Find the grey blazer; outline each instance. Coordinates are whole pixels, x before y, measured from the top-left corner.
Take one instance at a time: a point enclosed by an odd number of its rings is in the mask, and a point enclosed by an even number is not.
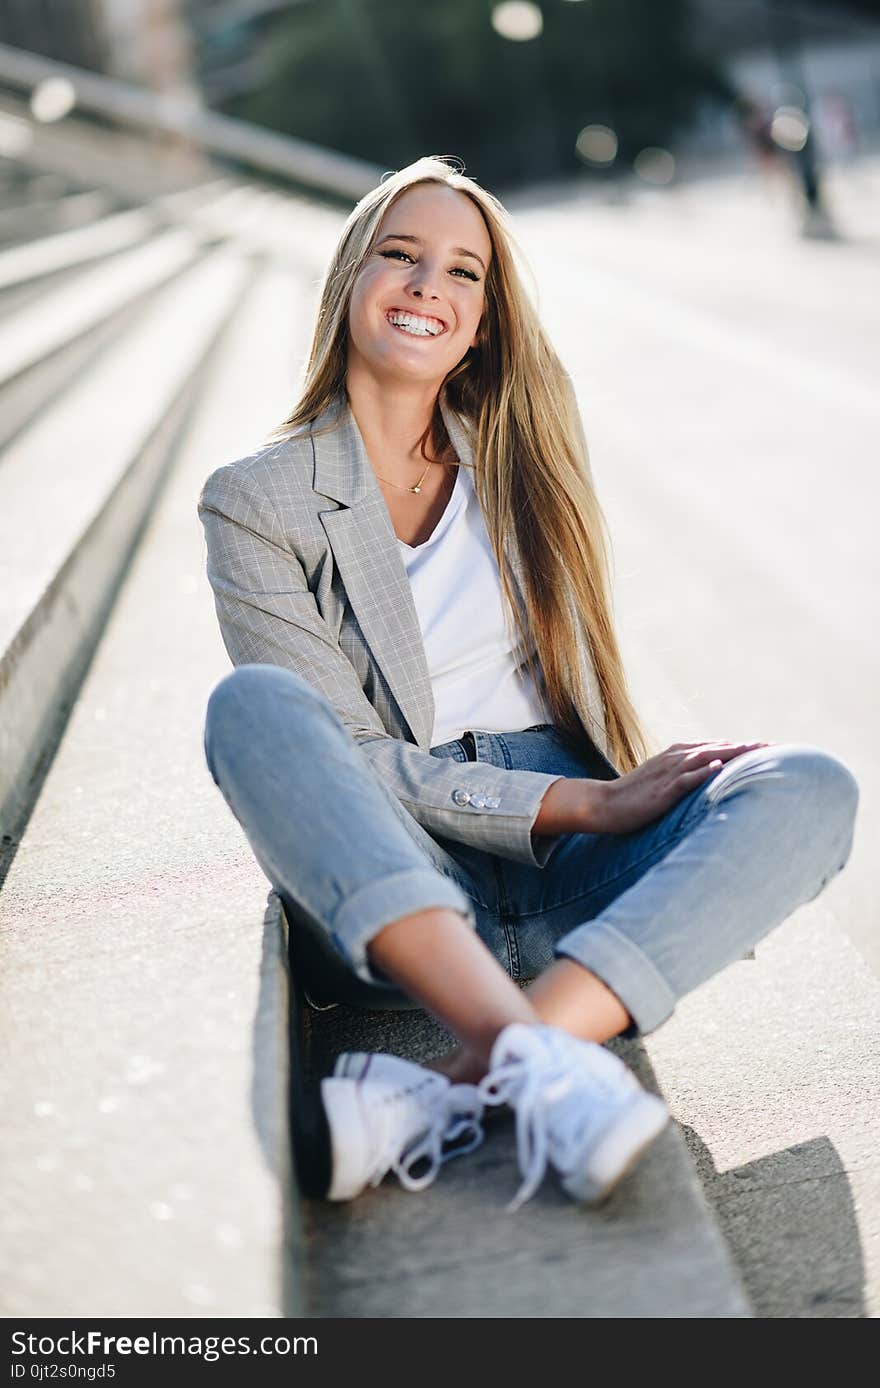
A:
[[[233,663],[275,664],[290,669],[324,694],[383,782],[429,833],[465,843],[498,855],[542,867],[559,839],[549,836],[530,837],[541,799],[558,775],[431,757],[434,704],[423,641],[411,589],[389,514],[348,402],[342,396],[313,424],[211,473],[198,503],[207,543],[207,568],[224,643]],[[473,467],[473,452],[466,422],[441,398],[439,408],[460,461]],[[584,730],[584,752],[597,762],[597,777],[607,780],[619,774],[605,756],[604,725],[599,716],[593,738]],[[592,660],[582,653],[592,709],[602,710]],[[513,541],[509,551],[521,598],[521,570]]]

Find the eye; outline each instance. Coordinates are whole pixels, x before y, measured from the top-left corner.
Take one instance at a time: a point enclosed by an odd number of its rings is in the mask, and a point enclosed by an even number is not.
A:
[[[415,264],[413,257],[407,252],[399,248],[391,248],[378,253],[384,258],[390,258],[401,257],[405,260]],[[479,276],[465,267],[459,266],[453,268],[450,273],[462,276],[474,282],[478,282]]]

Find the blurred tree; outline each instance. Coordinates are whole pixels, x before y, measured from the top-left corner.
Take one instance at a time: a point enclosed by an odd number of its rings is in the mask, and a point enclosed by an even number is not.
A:
[[[880,0],[842,0],[842,8],[852,10],[874,18],[880,19]]]
[[[397,169],[423,153],[453,153],[465,160],[468,172],[490,184],[510,184],[583,168],[574,146],[579,132],[594,121],[613,126],[619,138],[618,164],[628,165],[642,147],[674,144],[675,133],[705,97],[731,98],[720,69],[688,46],[689,0],[582,0],[543,0],[543,35],[520,44],[500,37],[491,26],[489,0],[425,0],[417,6],[402,0],[313,0],[276,19],[261,51],[265,76],[257,90],[230,96],[222,109],[245,118]]]

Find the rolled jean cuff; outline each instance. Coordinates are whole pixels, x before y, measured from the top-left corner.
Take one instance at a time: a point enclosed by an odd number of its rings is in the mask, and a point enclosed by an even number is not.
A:
[[[613,927],[598,920],[577,927],[558,942],[554,951],[557,957],[567,957],[582,965],[598,976],[615,994],[628,1011],[640,1033],[647,1034],[673,1015],[676,999],[668,984],[647,955]]]
[[[473,904],[465,892],[454,882],[436,870],[416,868],[396,873],[371,883],[348,897],[337,913],[331,928],[331,937],[336,948],[359,978],[373,986],[388,987],[388,979],[372,970],[367,955],[367,946],[385,927],[401,917],[423,910],[442,908],[453,909],[464,915],[472,929],[476,929],[476,918]]]

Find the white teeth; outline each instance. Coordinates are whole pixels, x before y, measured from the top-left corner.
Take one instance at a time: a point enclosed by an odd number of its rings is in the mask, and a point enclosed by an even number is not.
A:
[[[393,313],[387,315],[387,320],[393,325],[413,335],[426,336],[438,336],[444,330],[439,325],[435,328],[429,327],[425,320],[417,316],[403,313]]]

